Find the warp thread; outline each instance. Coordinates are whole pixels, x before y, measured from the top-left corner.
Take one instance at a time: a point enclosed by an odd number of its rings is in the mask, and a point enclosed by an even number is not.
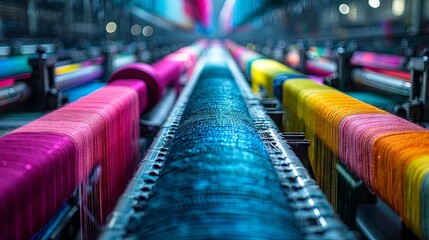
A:
[[[285,110],[284,127],[289,131],[304,131],[311,142],[309,150],[309,157],[318,182],[335,208],[337,195],[337,173],[336,166],[339,159],[373,191],[391,206],[413,232],[420,237],[429,238],[429,213],[428,209],[429,175],[429,131],[412,123],[390,114],[329,87],[318,84],[310,80],[302,79],[291,79],[285,74],[286,81],[274,85],[274,91],[282,101]],[[350,63],[367,66],[381,72],[379,68],[400,69],[403,63],[403,57],[362,52],[355,52]],[[270,87],[266,83],[275,80],[273,73],[280,67],[264,64],[262,60],[256,60],[251,67],[258,71],[256,75],[252,73],[254,91],[259,91],[259,87],[264,87],[270,94]],[[400,71],[382,70],[393,76],[405,75]],[[230,49],[237,48],[234,44],[230,42]],[[371,102],[381,102],[378,98]]]
[[[287,81],[291,79],[307,79],[309,78],[305,75],[297,73],[286,73],[284,74],[280,74],[276,76],[273,80],[273,86],[275,98],[276,96],[279,101],[282,101],[283,92],[283,88],[282,87],[284,82]]]
[[[232,239],[289,238],[293,239],[300,238],[300,229],[295,225],[292,213],[289,208],[287,199],[281,187],[263,144],[256,131],[238,87],[228,71],[224,68],[212,66],[204,69],[189,100],[167,155],[165,164],[152,195],[147,203],[144,214],[139,215],[139,224],[133,226],[131,236],[147,239],[189,239],[228,238]]]
[[[139,149],[138,145],[139,131],[139,122],[138,97],[136,91],[128,87],[108,86],[97,91],[77,101],[44,116],[14,131],[0,139],[2,146],[1,162],[3,167],[3,176],[10,176],[10,182],[1,185],[0,198],[2,208],[14,214],[2,214],[0,222],[1,228],[0,234],[2,239],[29,238],[47,221],[72,193],[80,185],[82,232],[82,237],[96,235],[97,231],[88,221],[86,210],[90,210],[95,216],[99,224],[103,224],[104,219],[114,206],[115,200],[124,189],[135,168],[139,159]],[[89,176],[98,166],[100,170],[99,185],[95,188],[98,192],[88,192],[87,186],[91,180]],[[11,167],[17,158],[21,159],[22,164]],[[22,145],[18,145],[19,139],[24,139]],[[23,223],[28,223],[27,228],[23,229]],[[98,197],[87,197],[91,194]],[[40,207],[33,204],[39,203]]]
[[[283,99],[284,106],[290,114],[296,116],[286,121],[298,121],[299,123],[290,122],[287,126],[297,126],[304,130],[312,143],[309,149],[309,156],[316,175],[316,179],[321,185],[334,207],[336,203],[337,193],[336,164],[339,158],[343,162],[374,191],[395,210],[409,228],[417,235],[422,236],[425,223],[429,217],[421,213],[420,209],[427,204],[421,196],[424,191],[419,192],[415,190],[422,188],[422,178],[427,172],[424,162],[428,160],[429,139],[427,137],[428,131],[414,124],[355,99],[328,87],[317,84],[309,80],[290,80],[283,84],[284,95]]]
[[[68,90],[73,96],[73,103],[46,115],[24,126],[1,138],[0,171],[5,178],[0,183],[0,239],[23,239],[32,237],[59,209],[79,186],[79,191],[81,210],[81,238],[94,238],[108,213],[112,210],[116,202],[132,175],[139,160],[139,115],[148,107],[148,86],[143,81],[128,79],[117,79],[104,88],[102,83],[92,83],[86,86]],[[190,57],[169,59],[173,61],[189,62],[187,67],[192,67],[205,44],[200,41],[193,52],[188,49],[182,49],[180,53]],[[87,95],[99,87],[99,90]],[[158,71],[168,71],[163,68]],[[66,71],[74,69],[60,69]]]

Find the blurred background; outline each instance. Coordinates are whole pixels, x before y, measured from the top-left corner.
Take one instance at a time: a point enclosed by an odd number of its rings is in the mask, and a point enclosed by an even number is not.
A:
[[[0,44],[13,49],[1,51],[4,55],[27,44],[55,44],[55,49],[68,48],[83,48],[102,45],[109,41],[124,43],[139,41],[153,43],[193,41],[201,37],[220,38],[230,38],[237,41],[250,43],[252,48],[261,48],[264,44],[266,53],[276,46],[281,48],[299,41],[307,42],[311,45],[318,44],[331,45],[341,40],[356,41],[363,45],[371,45],[360,47],[378,51],[397,52],[406,45],[418,48],[424,41],[424,37],[429,31],[429,1],[421,0],[340,0],[199,0],[93,0],[24,0],[20,1],[2,0],[0,11]],[[26,51],[20,48],[21,54]],[[386,48],[391,44],[394,48]]]

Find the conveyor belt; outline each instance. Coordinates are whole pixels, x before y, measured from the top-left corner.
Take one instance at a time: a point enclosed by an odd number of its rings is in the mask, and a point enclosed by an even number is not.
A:
[[[354,235],[338,220],[324,196],[290,148],[282,139],[274,124],[265,113],[258,99],[253,94],[231,59],[221,47],[213,47],[199,64],[197,74],[203,68],[201,75],[196,74],[183,92],[169,119],[159,133],[130,184],[120,200],[103,232],[101,239],[125,238],[158,239],[328,239],[353,239]]]

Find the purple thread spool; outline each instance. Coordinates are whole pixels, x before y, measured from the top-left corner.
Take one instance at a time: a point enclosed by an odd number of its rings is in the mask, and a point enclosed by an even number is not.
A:
[[[78,180],[75,174],[79,165],[74,161],[69,161],[76,156],[76,148],[71,138],[58,134],[42,133],[12,133],[0,138],[1,151],[0,158],[0,174],[3,178],[0,182],[0,239],[28,239],[44,225],[54,214],[57,210],[70,196],[78,184]]]

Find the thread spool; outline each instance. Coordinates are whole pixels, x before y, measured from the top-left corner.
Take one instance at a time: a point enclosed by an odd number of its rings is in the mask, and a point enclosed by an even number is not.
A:
[[[289,80],[292,79],[308,79],[308,77],[302,74],[291,72],[293,73],[286,73],[277,75],[273,80],[273,84],[274,94],[280,102],[283,98],[283,89],[282,87],[284,82]]]
[[[143,63],[137,63],[129,64],[116,70],[109,78],[108,83],[120,79],[135,79],[144,81],[147,87],[148,98],[145,111],[147,112],[151,110],[161,98],[167,87],[173,85],[175,88],[178,95],[180,88],[180,83],[179,81],[182,73],[187,68],[187,64],[194,64],[188,54],[182,53],[187,50],[183,48],[180,52],[176,52],[169,55],[158,61],[151,66]]]
[[[201,54],[203,49],[204,49],[204,42],[200,41],[189,46],[182,48],[175,52],[178,54],[183,56],[180,57],[182,62],[183,60],[185,65],[186,71],[186,75],[188,79],[189,79],[193,72],[196,62]]]
[[[148,99],[147,98],[148,93],[147,86],[145,82],[139,80],[129,79],[121,79],[113,82],[108,85],[111,86],[121,86],[130,88],[135,90],[139,100],[139,111],[143,113],[146,108]]]
[[[311,80],[294,79],[286,81],[283,85],[284,97],[284,107],[288,110],[291,115],[297,116],[290,119],[289,125],[297,128],[301,131],[305,131],[307,136],[311,143],[309,149],[309,158],[317,180],[321,186],[328,198],[335,208],[336,206],[337,191],[336,187],[337,183],[337,175],[336,164],[338,160],[338,147],[339,125],[342,119],[347,116],[359,113],[374,112],[383,112],[376,108],[352,98],[338,91],[327,86],[321,85]]]
[[[161,98],[165,90],[165,83],[161,80],[157,74],[155,69],[151,66],[143,63],[133,63],[120,68],[113,73],[109,78],[108,82],[112,82],[119,79],[135,79],[144,81],[146,85],[149,94],[147,97],[147,106],[146,111],[151,110]]]
[[[302,122],[302,127],[311,141],[316,143],[310,146],[309,155],[318,181],[324,189],[329,191],[328,187],[336,186],[333,172],[328,170],[337,162],[335,155],[340,154],[342,160],[369,186],[398,213],[407,225],[417,234],[421,236],[421,230],[427,217],[419,214],[419,208],[415,204],[422,200],[421,207],[426,202],[417,197],[414,190],[420,188],[422,180],[411,180],[423,174],[415,170],[419,162],[425,161],[425,157],[417,158],[428,151],[424,144],[428,142],[425,138],[427,130],[340,93],[325,86],[317,86],[308,80],[290,80],[283,84],[284,96],[284,106],[292,114],[298,117],[294,119]],[[330,192],[331,201],[335,207],[335,192]],[[409,172],[405,173],[404,166],[409,166]],[[330,178],[326,180],[327,171],[331,173]],[[407,190],[402,188],[407,183]],[[409,192],[406,197],[404,190]],[[405,179],[406,173],[409,177]]]
[[[284,125],[290,131],[305,131],[312,144],[309,149],[309,156],[315,169],[317,179],[335,207],[336,189],[336,164],[339,154],[346,165],[363,180],[370,187],[375,190],[380,197],[388,202],[410,228],[420,237],[429,235],[428,226],[429,218],[425,211],[421,211],[427,204],[425,198],[427,190],[426,175],[428,150],[426,136],[426,130],[374,107],[359,101],[326,86],[317,86],[308,80],[300,79],[290,79],[286,76],[287,81],[274,86],[274,92],[280,84],[283,94],[278,94],[283,101],[285,112]],[[381,61],[383,66],[398,68],[402,63],[400,59],[390,56],[364,56],[373,58],[372,61]],[[259,87],[267,88],[263,83],[267,81],[262,77],[257,78],[253,89],[259,91]],[[392,144],[396,142],[401,142],[401,137],[405,137],[407,143],[401,143],[402,148],[395,149]],[[388,71],[388,73],[402,76],[400,71]],[[364,55],[358,53],[352,61],[360,61],[357,57]],[[394,181],[399,182],[402,187],[398,188],[394,185]],[[268,68],[263,74],[269,74],[272,69]],[[420,194],[415,194],[415,190],[421,188]],[[388,169],[381,167],[390,164]],[[424,133],[418,139],[417,135]],[[401,153],[399,149],[403,149]]]
[[[407,71],[400,70],[382,69],[368,66],[363,69],[366,71],[373,72],[381,74],[395,78],[401,79],[401,80],[409,82],[411,78],[411,73]]]
[[[366,66],[374,68],[389,69],[401,69],[403,65],[406,61],[406,58],[402,56],[399,56],[387,54],[383,54],[367,52],[355,51],[357,52],[354,52],[352,57],[349,62],[353,65],[362,66]]]
[[[252,90],[256,93],[258,93],[261,87],[265,89],[268,93],[268,97],[274,97],[273,80],[276,75],[283,73],[296,73],[294,70],[282,64],[270,59],[260,59],[252,62],[251,68],[252,84]]]
[[[325,77],[330,75],[336,72],[337,71],[337,67],[335,63],[335,62],[325,58],[320,58],[316,60],[310,60],[312,59],[307,60],[305,64],[306,70],[310,73],[321,76]]]
[[[358,114],[345,117],[341,123],[340,128],[339,155],[348,168],[361,178],[368,187],[373,190],[373,185],[372,181],[374,172],[373,169],[374,162],[377,159],[372,159],[372,152],[374,143],[377,139],[388,135],[410,132],[422,132],[427,130],[403,119],[390,114]]]
[[[0,216],[0,238],[5,239],[27,239],[47,222],[53,215],[58,208],[67,200],[78,184],[78,180],[73,173],[77,167],[76,161],[68,161],[76,156],[76,149],[72,139],[58,134],[44,133],[32,133],[28,134],[14,133],[0,138],[0,142],[2,147],[0,159],[1,164],[0,171],[3,178],[0,184],[0,210],[2,213]],[[52,148],[54,151],[46,151],[47,148]]]
[[[427,198],[420,198],[420,205],[417,198],[412,196],[421,193],[423,197],[426,191],[425,185],[419,185],[420,179],[427,175],[426,164],[420,166],[422,170],[415,172],[406,172],[415,169],[416,164],[427,161],[429,153],[429,131],[422,132],[402,133],[389,135],[379,138],[375,143],[373,149],[373,157],[378,158],[374,165],[374,189],[392,208],[417,235],[421,236],[427,234],[425,227],[429,218],[425,211],[420,210],[427,205]],[[421,212],[421,217],[416,211]]]
[[[418,157],[413,161],[406,167],[404,188],[405,192],[405,210],[406,218],[409,223],[408,225],[410,229],[420,237],[423,238],[427,238],[429,232],[427,227],[427,223],[429,215],[427,210],[428,204],[427,198],[427,194],[429,187],[427,180],[428,173],[429,168],[428,163],[429,154],[425,154],[425,155]]]
[[[0,67],[1,65],[0,72],[0,79],[16,75],[26,74],[31,72],[31,67],[28,63],[28,56],[16,56],[12,57],[4,58],[0,59]]]
[[[101,66],[97,65],[92,65],[94,66],[89,66],[83,67],[74,71],[66,73],[56,76],[55,87],[59,89],[65,89],[74,87],[87,83],[91,82],[102,77],[103,73],[103,69]],[[64,68],[63,71],[65,71]]]
[[[1,229],[0,234],[8,239],[15,237],[29,238],[47,221],[72,193],[80,185],[82,237],[94,237],[97,233],[88,220],[87,210],[91,211],[98,222],[103,224],[104,219],[113,207],[116,199],[124,189],[136,166],[139,158],[139,148],[138,144],[139,130],[139,105],[136,91],[126,87],[108,86],[62,108],[48,114],[16,130],[0,139],[5,142],[5,153],[1,157],[4,163],[21,159],[22,164],[15,169],[3,164],[4,176],[9,176],[13,184],[0,185],[0,196],[1,207],[14,214],[2,215],[1,222],[11,222],[0,226],[7,226],[7,229]],[[89,197],[87,185],[91,180],[89,176],[96,166],[100,166],[101,172],[99,184],[94,189],[99,192],[90,194],[94,197]],[[18,186],[17,193],[10,195],[12,186]],[[23,195],[22,201],[16,201],[15,195]],[[28,221],[35,223],[28,223],[28,227],[22,227],[22,222]],[[14,169],[21,173],[17,175],[13,173]],[[23,177],[22,172],[28,173]],[[23,143],[18,143],[21,138]],[[36,193],[33,189],[40,190]],[[52,168],[51,172],[46,171]]]
[[[0,217],[0,236],[5,239],[22,238],[30,238],[51,218],[56,211],[72,194],[79,184],[80,189],[82,238],[95,237],[98,230],[88,220],[94,218],[98,224],[103,224],[105,216],[109,213],[115,203],[117,198],[123,191],[139,159],[139,109],[144,109],[146,90],[144,82],[129,80],[117,80],[112,84],[65,107],[48,114],[0,139],[3,143],[0,159],[3,164],[0,170],[3,176],[8,176],[10,181],[3,181],[0,185],[0,206],[5,214]],[[92,179],[92,171],[100,171],[100,179],[98,184],[89,191],[87,186]],[[18,159],[22,159],[16,166],[10,167],[11,163],[15,164]],[[16,201],[15,195],[23,197]],[[15,192],[11,191],[11,187],[16,187]],[[93,216],[88,216],[87,211],[90,211]]]

